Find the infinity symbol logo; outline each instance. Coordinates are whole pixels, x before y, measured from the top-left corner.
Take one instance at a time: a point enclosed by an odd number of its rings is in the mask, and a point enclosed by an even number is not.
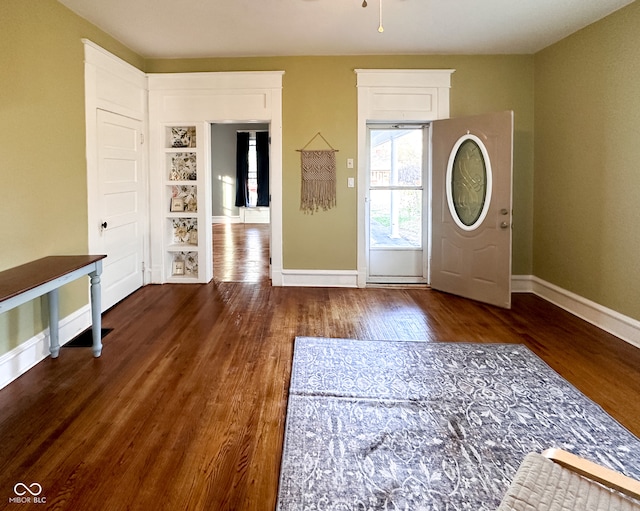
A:
[[[38,496],[42,492],[42,488],[40,484],[35,482],[28,486],[22,482],[18,482],[14,487],[14,491],[16,495],[21,496],[25,495],[27,492],[34,496]]]

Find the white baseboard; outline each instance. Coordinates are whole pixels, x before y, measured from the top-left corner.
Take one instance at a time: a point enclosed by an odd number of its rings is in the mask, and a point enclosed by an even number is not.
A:
[[[314,287],[358,287],[358,273],[354,270],[281,270],[281,286]]]
[[[533,276],[529,275],[512,275],[511,283],[512,287],[512,293],[533,293],[533,284],[532,282]]]
[[[574,315],[635,346],[640,348],[640,322],[622,314],[534,276],[521,276],[513,276],[512,283],[512,292],[531,292],[569,312]]]
[[[233,224],[237,223],[260,224],[270,224],[270,208],[266,207],[256,207],[246,208],[240,207],[238,216],[212,216],[212,224]]]
[[[270,207],[240,207],[239,210],[240,223],[251,223],[268,224],[270,221]]]
[[[47,328],[0,357],[0,389],[7,385],[49,356],[50,341],[49,336],[49,329]],[[61,347],[72,339],[91,326],[91,306],[87,305],[59,321],[59,338]],[[64,358],[64,353],[60,353],[60,357]],[[89,352],[87,356],[93,356]]]
[[[215,224],[227,224],[240,223],[241,221],[239,216],[213,216],[212,219],[212,223]]]
[[[154,284],[159,284],[163,283],[163,275],[162,266],[156,264],[148,269],[149,279],[150,279],[149,283]]]

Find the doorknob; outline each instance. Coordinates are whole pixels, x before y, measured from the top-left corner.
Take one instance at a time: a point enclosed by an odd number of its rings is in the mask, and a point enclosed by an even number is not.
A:
[[[507,222],[501,222],[500,224],[500,228],[503,229],[507,229],[509,227],[509,223]]]
[[[504,208],[500,210],[500,214],[502,215],[506,215],[508,214],[508,210],[505,208]]]
[[[103,230],[107,228],[108,225],[106,221],[104,221],[101,225],[101,227]]]

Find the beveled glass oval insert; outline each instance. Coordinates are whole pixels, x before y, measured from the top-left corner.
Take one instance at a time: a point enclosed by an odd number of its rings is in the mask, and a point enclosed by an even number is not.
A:
[[[491,188],[492,179],[490,162],[485,146],[479,138],[467,133],[456,142],[450,154],[447,172],[447,199],[451,215],[458,226],[464,230],[469,231],[476,229],[485,218],[491,198]]]

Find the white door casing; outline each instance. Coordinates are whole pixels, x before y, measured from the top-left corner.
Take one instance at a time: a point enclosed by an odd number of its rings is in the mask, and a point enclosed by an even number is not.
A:
[[[511,302],[512,188],[513,134],[513,112],[509,111],[464,118],[441,120],[432,122],[432,232],[431,286],[436,289],[509,309]],[[472,141],[474,147],[480,149],[485,163],[487,179],[487,190],[486,197],[474,220],[467,223],[461,221],[456,208],[465,197],[453,198],[453,177],[455,156],[464,141]],[[478,183],[470,177],[462,186],[471,189]]]
[[[438,119],[443,119],[449,117],[449,96],[451,76],[454,71],[450,69],[426,70],[414,69],[410,70],[390,69],[356,69],[357,78],[358,134],[358,205],[357,209],[358,221],[357,246],[357,287],[366,287],[369,261],[367,246],[366,204],[368,191],[367,184],[368,163],[367,125],[371,123],[424,123]],[[427,250],[429,240],[423,240]],[[429,208],[425,202],[424,207]]]
[[[144,216],[146,197],[146,184],[144,180],[142,122],[137,120],[98,109],[97,117],[98,188],[99,192],[98,201],[101,214],[99,224],[94,226],[101,233],[96,248],[99,253],[108,254],[103,263],[102,288],[102,303],[105,310],[135,291],[143,285],[143,268],[145,225]]]
[[[151,272],[151,280],[155,283],[165,283],[163,228],[161,220],[166,206],[163,201],[162,182],[164,126],[171,124],[200,124],[210,130],[210,124],[254,122],[258,124],[269,124],[270,142],[270,166],[271,272],[272,286],[283,286],[282,199],[282,81],[283,71],[266,71],[262,72],[219,72],[152,74],[147,75],[149,82],[150,162],[151,171],[150,198],[151,222],[150,228]],[[210,169],[207,159],[210,155],[210,136],[204,136],[202,147],[205,169]],[[208,263],[213,261],[212,244],[205,243]],[[205,195],[205,207],[211,208],[210,185]],[[212,269],[206,272],[212,276]]]
[[[86,129],[88,252],[94,254],[106,254],[102,278],[103,288],[102,310],[107,309],[150,280],[142,266],[148,267],[149,242],[148,233],[148,161],[146,143],[142,144],[147,138],[147,78],[144,73],[88,40],[83,39],[85,54],[85,109]],[[104,231],[101,226],[106,220],[107,227]]]

